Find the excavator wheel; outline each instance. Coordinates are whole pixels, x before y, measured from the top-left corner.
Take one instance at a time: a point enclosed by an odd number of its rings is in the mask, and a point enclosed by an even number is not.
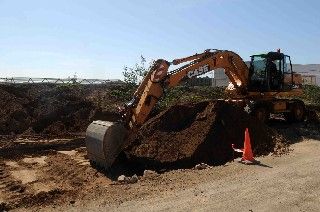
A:
[[[257,120],[258,120],[263,123],[265,123],[269,120],[270,116],[270,113],[266,107],[260,106],[256,108],[253,111],[253,116],[257,118]]]
[[[285,114],[286,120],[290,122],[300,122],[304,121],[306,113],[306,109],[304,104],[305,103],[298,101],[294,103],[293,103],[291,107],[290,108],[290,112]]]
[[[88,127],[86,133],[86,145],[88,157],[91,164],[95,167],[99,167],[108,170],[114,162],[117,157],[122,150],[125,139],[127,133],[127,129],[120,123],[116,122],[100,121],[93,121]]]

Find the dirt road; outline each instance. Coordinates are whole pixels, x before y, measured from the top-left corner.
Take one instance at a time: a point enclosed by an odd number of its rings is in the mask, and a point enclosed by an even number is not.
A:
[[[261,162],[261,166],[248,166],[235,162],[228,163],[224,166],[214,167],[202,170],[178,170],[167,172],[163,174],[151,177],[140,177],[139,182],[135,184],[123,185],[115,185],[101,181],[98,187],[80,200],[63,206],[51,205],[32,208],[34,210],[55,211],[53,210],[86,211],[197,211],[320,211],[320,140],[305,140],[291,146],[292,150],[289,154],[279,157],[269,156],[258,158]],[[30,210],[30,209],[20,209],[21,211]]]

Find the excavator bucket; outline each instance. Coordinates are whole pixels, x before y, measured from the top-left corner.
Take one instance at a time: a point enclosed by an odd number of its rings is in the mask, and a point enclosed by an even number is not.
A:
[[[91,162],[101,167],[106,168],[110,168],[121,151],[123,147],[125,141],[125,137],[127,133],[127,129],[120,123],[116,122],[100,121],[93,121],[88,127],[86,133],[86,145],[88,157]]]

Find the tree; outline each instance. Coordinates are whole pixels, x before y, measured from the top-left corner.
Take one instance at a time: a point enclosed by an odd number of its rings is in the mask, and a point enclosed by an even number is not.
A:
[[[124,71],[122,72],[124,77],[124,81],[128,84],[132,85],[136,85],[140,83],[145,75],[147,74],[147,71],[145,67],[146,60],[141,54],[140,59],[140,63],[136,63],[134,67],[130,67],[126,66],[124,67]]]

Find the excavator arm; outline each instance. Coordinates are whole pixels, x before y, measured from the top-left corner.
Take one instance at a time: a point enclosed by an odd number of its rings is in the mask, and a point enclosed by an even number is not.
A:
[[[159,100],[163,95],[166,88],[171,88],[176,86],[184,80],[202,75],[217,68],[223,68],[231,82],[233,87],[239,95],[246,93],[249,71],[246,65],[240,56],[232,51],[216,50],[212,52],[211,50],[207,50],[203,53],[194,55],[184,58],[176,59],[171,62],[162,59],[158,60],[151,66],[150,70],[134,94],[133,101],[126,110],[126,121],[131,129],[141,126],[147,119],[151,111]],[[184,65],[177,69],[169,72],[169,67],[172,65],[177,65],[188,62],[190,63]]]
[[[231,51],[217,50],[206,50],[205,52],[187,57],[174,60],[171,62],[161,59],[154,62],[149,71],[135,92],[131,101],[126,106],[123,112],[123,120],[119,122],[95,121],[90,124],[86,132],[86,142],[88,157],[92,163],[105,168],[110,168],[125,145],[125,138],[127,134],[135,132],[147,119],[151,111],[163,95],[165,89],[174,87],[186,79],[196,77],[217,68],[223,68],[226,74],[229,78],[232,84],[233,89],[239,94],[246,94],[246,89],[248,82],[249,71],[246,65],[239,55]],[[168,71],[171,65],[181,65],[182,66],[172,71]],[[183,62],[188,64],[183,65]]]

